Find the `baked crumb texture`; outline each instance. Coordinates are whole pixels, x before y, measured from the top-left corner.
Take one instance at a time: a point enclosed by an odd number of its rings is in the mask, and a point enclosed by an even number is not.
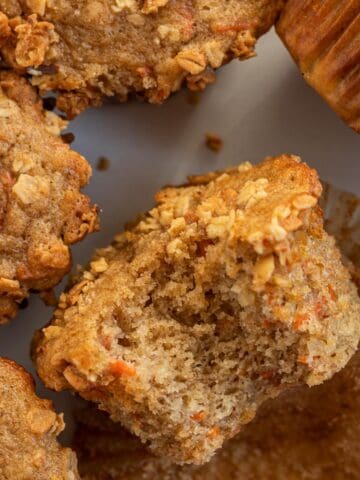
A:
[[[43,110],[41,101],[28,83],[14,74],[1,71],[0,76],[0,323],[4,323],[16,314],[19,305],[28,295],[30,290],[35,290],[43,293],[57,284],[69,269],[71,264],[69,245],[81,239],[96,228],[97,222],[96,208],[90,206],[89,199],[80,193],[80,189],[86,184],[91,172],[90,167],[83,157],[69,149],[59,136],[66,123],[53,113]]]
[[[322,385],[310,388],[303,386],[282,394],[279,398],[269,401],[260,408],[254,421],[250,424],[235,438],[226,443],[210,462],[202,467],[184,466],[175,466],[169,460],[152,456],[138,440],[97,410],[89,407],[77,413],[77,427],[74,439],[74,448],[78,455],[80,472],[84,480],[151,480],[155,478],[159,480],[285,480],[293,479],[300,480],[357,480],[360,469],[359,425],[360,405],[360,352],[358,351],[343,370]],[[325,210],[327,228],[331,229],[343,254],[351,254],[355,271],[360,268],[360,251],[355,252],[355,247],[359,245],[359,198],[326,185],[321,202]]]
[[[205,143],[207,147],[211,150],[216,153],[221,151],[224,143],[222,138],[217,134],[213,133],[207,133],[205,137]]]
[[[215,81],[214,70],[233,58],[246,59],[255,55],[254,50],[257,38],[272,26],[285,0],[118,0],[0,0],[0,51],[7,64],[19,72],[29,74],[33,84],[39,87],[42,93],[51,90],[60,92],[58,106],[72,118],[89,105],[98,105],[104,96],[115,96],[123,102],[130,93],[135,93],[153,103],[161,103],[184,83],[192,90],[201,90]]]
[[[285,155],[268,159],[254,168],[248,162],[228,171],[190,178],[187,186],[165,188],[156,194],[157,206],[117,237],[112,246],[98,251],[70,290],[62,295],[52,324],[38,333],[33,350],[39,374],[47,386],[56,390],[71,388],[109,412],[113,420],[118,421],[148,444],[151,450],[176,462],[200,464],[208,460],[225,439],[232,437],[253,418],[260,404],[288,387],[300,384],[317,385],[344,366],[357,347],[359,336],[360,300],[336,249],[334,239],[324,232],[322,213],[317,204],[322,190],[316,173],[296,157]]]
[[[297,63],[305,79],[353,129],[360,133],[360,68],[360,44],[359,40],[360,22],[360,0],[288,0],[277,26],[277,31]]]
[[[9,360],[0,357],[0,478],[6,480],[78,480],[76,455],[69,449],[60,447],[56,438],[64,427],[63,417],[55,413],[50,401],[41,399],[36,396],[32,377],[20,366]]]
[[[359,423],[360,407],[360,355],[358,352],[345,368],[324,384],[312,388],[300,387],[286,393],[262,406],[253,422],[245,427],[239,435],[226,443],[210,462],[202,466],[179,466],[172,464],[169,460],[151,455],[136,437],[132,436],[119,426],[109,420],[105,414],[90,408],[80,413],[73,447],[78,456],[80,474],[83,480],[160,480],[296,480],[357,480],[360,469]]]

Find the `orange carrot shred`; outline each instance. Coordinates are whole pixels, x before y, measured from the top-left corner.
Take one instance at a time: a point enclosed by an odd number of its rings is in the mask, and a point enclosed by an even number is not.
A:
[[[111,373],[116,376],[123,376],[121,375],[129,376],[131,377],[136,375],[136,371],[134,367],[121,360],[117,360],[117,361],[111,364],[109,368],[110,373]]]
[[[217,437],[220,433],[220,428],[217,426],[214,427],[210,430],[209,431],[207,435],[209,438],[213,439]]]
[[[108,335],[106,336],[104,336],[101,340],[101,344],[108,350],[112,349],[111,348],[112,338]]]
[[[329,294],[331,299],[334,301],[338,300],[337,299],[337,295],[336,293],[330,284],[329,283],[328,288]]]
[[[263,320],[263,324],[265,328],[269,328],[271,326],[271,322],[267,319],[266,318]]]
[[[202,422],[206,417],[206,412],[202,411],[198,411],[200,412],[197,412],[191,416],[191,419],[198,422]]]
[[[308,315],[304,314],[296,314],[295,317],[294,326],[295,330],[299,330],[301,326],[304,322],[308,320]]]
[[[298,362],[303,364],[307,364],[307,357],[306,355],[302,355],[298,357]]]

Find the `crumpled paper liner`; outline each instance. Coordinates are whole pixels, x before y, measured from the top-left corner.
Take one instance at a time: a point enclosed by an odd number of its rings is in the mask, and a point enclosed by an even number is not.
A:
[[[325,227],[328,233],[334,236],[341,251],[344,257],[344,260],[350,270],[354,280],[360,290],[360,197],[354,194],[343,191],[327,183],[323,183],[324,189],[320,204],[324,212],[325,222]]]
[[[360,72],[359,66],[360,58],[360,44],[359,40],[360,22],[360,0],[288,0],[276,26],[277,32],[299,67],[305,79],[354,130],[360,133],[360,96],[359,92]]]

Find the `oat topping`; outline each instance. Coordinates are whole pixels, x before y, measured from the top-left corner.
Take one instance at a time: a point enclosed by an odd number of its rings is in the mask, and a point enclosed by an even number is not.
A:
[[[42,294],[52,289],[61,279],[71,266],[69,246],[97,228],[97,218],[96,209],[90,206],[88,198],[81,194],[80,190],[86,183],[90,175],[90,168],[84,158],[72,151],[63,141],[60,135],[67,123],[52,112],[43,110],[42,103],[30,85],[24,80],[12,73],[2,72],[0,76],[0,130],[2,142],[2,161],[0,171],[0,214],[1,218],[0,241],[0,323],[5,322],[15,315],[20,304],[28,295],[30,289],[38,290]]]
[[[47,0],[25,0],[26,5],[30,10],[31,12],[39,15],[40,16],[44,16],[46,8]]]
[[[62,414],[56,414],[50,401],[38,397],[35,392],[35,384],[32,378],[22,367],[7,359],[0,358],[0,426],[1,430],[0,443],[0,478],[4,479],[15,480],[27,478],[33,480],[65,480],[71,478],[75,480],[80,480],[77,470],[77,462],[74,452],[67,448],[63,448],[57,440],[57,436],[62,432],[65,426],[63,420]]]
[[[198,74],[204,70],[206,66],[206,60],[204,54],[198,51],[194,50],[187,49],[182,51],[177,54],[176,59],[181,68],[194,75]]]
[[[117,13],[118,13],[122,12],[125,8],[132,12],[136,12],[138,9],[136,0],[114,0],[114,5],[112,6],[112,10]]]
[[[322,383],[343,367],[356,350],[359,338],[360,299],[333,239],[324,231],[322,213],[317,205],[322,189],[316,173],[295,156],[283,155],[252,166],[248,163],[223,171],[190,177],[187,185],[163,188],[155,195],[156,205],[115,238],[111,245],[96,252],[88,267],[81,269],[69,291],[62,295],[52,322],[37,335],[33,352],[39,375],[48,387],[61,390],[70,388],[110,413],[112,420],[119,422],[146,443],[150,450],[171,462],[198,464],[207,462],[224,441],[236,435],[254,416],[265,400],[275,397],[285,389],[304,384],[311,386]]]
[[[113,96],[124,102],[132,92],[137,94],[153,103],[162,103],[185,83],[191,91],[200,91],[215,81],[214,70],[236,57],[242,59],[254,57],[256,40],[272,26],[285,0],[199,0],[195,2],[175,0],[2,0],[2,14],[0,11],[0,53],[7,64],[21,74],[28,73],[33,85],[38,87],[41,93],[58,91],[57,106],[72,118],[90,105],[99,105],[104,97]]]

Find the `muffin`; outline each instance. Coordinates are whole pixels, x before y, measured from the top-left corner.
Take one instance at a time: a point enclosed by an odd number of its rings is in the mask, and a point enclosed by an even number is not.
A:
[[[360,470],[359,427],[360,406],[359,395],[360,354],[359,350],[346,366],[330,380],[319,386],[296,388],[265,404],[261,407],[255,420],[233,439],[227,442],[208,464],[200,467],[187,466],[181,467],[173,465],[170,461],[151,455],[136,437],[130,435],[120,426],[110,421],[108,417],[94,408],[87,407],[78,412],[74,446],[79,458],[79,470],[84,480],[131,480],[136,479],[151,480],[155,478],[159,480],[245,480],[290,480],[323,480],[329,478],[333,480],[355,480]],[[320,203],[325,210],[326,228],[333,233],[343,254],[352,256],[354,272],[360,267],[360,251],[355,255],[356,248],[359,244],[360,218],[358,214],[360,199],[349,193],[341,191],[327,184]]]
[[[283,155],[254,166],[245,163],[231,170],[190,178],[188,185],[164,188],[156,196],[157,206],[129,226],[125,232],[117,236],[112,246],[97,251],[90,264],[79,276],[70,290],[61,296],[53,321],[36,336],[33,352],[39,375],[47,386],[56,390],[73,389],[86,399],[93,401],[148,445],[151,450],[178,463],[205,463],[226,439],[232,437],[253,418],[259,406],[267,399],[294,385],[316,385],[329,378],[345,365],[356,349],[359,337],[360,300],[332,238],[323,230],[323,218],[318,202],[322,189],[316,173],[297,157]]]
[[[72,118],[89,105],[98,105],[103,97],[115,96],[123,102],[131,92],[154,103],[161,103],[184,83],[192,90],[202,90],[206,85],[215,81],[214,70],[234,58],[245,59],[254,56],[255,40],[272,26],[285,0],[199,0],[195,2],[178,0],[0,0],[0,51],[7,64],[19,72],[29,74],[33,84],[38,86],[42,92],[53,90],[59,91],[58,106]]]
[[[23,79],[12,73],[0,71],[0,255],[0,324],[14,316],[31,290],[43,293],[53,288],[69,270],[71,265],[70,245],[78,241],[97,228],[97,216],[96,207],[90,205],[89,198],[81,193],[81,188],[86,185],[91,173],[91,168],[83,157],[69,148],[60,135],[66,123],[56,115],[43,109],[42,102],[32,87]]]
[[[7,359],[0,358],[0,426],[1,430],[0,441],[0,479],[9,480],[80,480],[77,471],[77,463],[75,454],[69,449],[61,447],[56,438],[64,427],[62,415],[57,415],[54,411],[50,401],[41,399],[35,395],[35,385],[33,379],[22,367]]]

